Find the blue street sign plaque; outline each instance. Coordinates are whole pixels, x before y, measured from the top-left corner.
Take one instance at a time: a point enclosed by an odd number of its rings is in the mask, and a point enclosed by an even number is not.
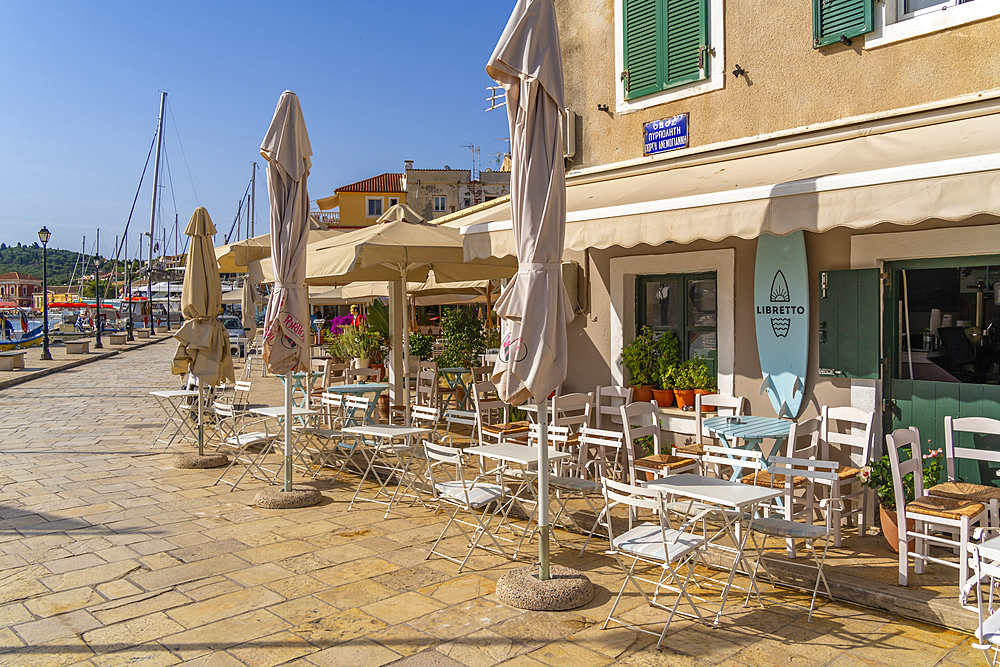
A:
[[[671,118],[649,122],[644,125],[644,155],[650,155],[688,147],[688,114],[685,113]]]

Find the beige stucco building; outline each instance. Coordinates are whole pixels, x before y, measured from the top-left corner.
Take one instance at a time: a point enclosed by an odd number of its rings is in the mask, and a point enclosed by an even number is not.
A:
[[[441,169],[414,169],[412,161],[406,161],[402,187],[407,191],[407,204],[428,220],[436,219],[509,194],[510,172],[488,170],[475,173],[475,179],[471,170],[445,168]]]
[[[776,415],[763,387],[755,320],[755,267],[760,236],[804,234],[808,272],[807,297],[810,310],[805,397],[797,418],[816,416],[823,405],[851,405],[880,412],[880,428],[919,425],[926,444],[941,445],[943,414],[1000,416],[1000,335],[1000,140],[1000,4],[984,0],[938,2],[929,0],[762,3],[739,0],[685,0],[685,20],[667,14],[661,0],[557,0],[571,141],[567,141],[567,233],[564,259],[578,260],[587,279],[584,311],[568,326],[571,366],[564,388],[576,392],[629,381],[619,362],[621,350],[643,323],[679,334],[684,354],[711,357],[722,393],[748,397],[753,415]],[[468,255],[513,254],[507,198],[448,215],[445,224],[463,227]],[[664,427],[682,438],[694,432],[691,416],[674,408],[661,410]],[[828,17],[832,5],[844,14]]]

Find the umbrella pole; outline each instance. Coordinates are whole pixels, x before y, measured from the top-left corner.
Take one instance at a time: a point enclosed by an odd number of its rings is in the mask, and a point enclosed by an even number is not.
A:
[[[292,395],[293,371],[290,370],[286,373],[284,387],[284,405],[285,409],[284,430],[284,492],[292,492]]]
[[[407,272],[405,264],[402,269],[402,287],[403,291],[402,308],[402,314],[403,328],[401,333],[403,350],[403,363],[404,397],[404,425],[408,428],[411,424],[410,404],[409,351],[409,324],[407,308],[408,303],[407,284]]]
[[[204,434],[203,411],[203,383],[199,378],[198,387],[198,457],[204,456]]]
[[[548,424],[547,399],[543,396],[543,400],[538,403],[539,444],[538,461],[538,521],[540,534],[539,539],[539,581],[546,581],[550,579],[549,537],[548,474],[548,455],[547,428]]]

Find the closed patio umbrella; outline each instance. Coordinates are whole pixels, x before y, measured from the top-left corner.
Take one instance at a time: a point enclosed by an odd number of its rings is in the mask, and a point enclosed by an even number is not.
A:
[[[213,387],[224,381],[236,381],[230,352],[228,332],[218,318],[222,303],[221,284],[216,266],[212,238],[216,230],[207,210],[201,206],[195,210],[185,231],[190,238],[181,298],[181,308],[185,321],[174,337],[179,341],[172,363],[172,372],[176,374],[193,373],[199,380],[198,433],[198,455],[203,456],[204,432],[202,413],[203,388],[206,384]]]
[[[273,265],[274,285],[268,302],[264,324],[264,360],[270,372],[280,375],[285,373],[284,468],[284,490],[291,493],[292,443],[292,373],[297,370],[308,371],[310,360],[308,341],[308,296],[303,283],[306,270],[307,221],[309,202],[307,190],[307,179],[311,166],[311,147],[297,95],[286,90],[279,99],[272,121],[260,148],[261,155],[266,159],[270,210],[271,261]]]
[[[567,364],[566,323],[573,312],[561,278],[561,260],[564,242],[566,213],[565,182],[560,116],[564,107],[562,67],[557,22],[552,0],[519,0],[487,66],[487,73],[505,89],[512,150],[511,187],[511,210],[519,270],[499,298],[495,311],[507,321],[508,331],[492,376],[502,400],[518,406],[532,396],[539,404],[539,476],[540,580],[549,579],[546,399],[565,377]]]
[[[244,278],[241,294],[241,309],[242,323],[247,339],[248,347],[253,341],[257,332],[256,315],[257,305],[260,299],[256,287],[249,278]]]

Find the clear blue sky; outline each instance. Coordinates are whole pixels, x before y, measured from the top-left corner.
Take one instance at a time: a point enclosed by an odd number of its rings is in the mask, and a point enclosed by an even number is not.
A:
[[[385,172],[402,172],[404,159],[414,159],[417,167],[470,168],[472,156],[461,144],[481,145],[483,167],[492,167],[492,154],[506,149],[507,123],[504,110],[485,113],[486,64],[515,1],[350,2],[153,3],[4,2],[0,27],[0,205],[0,243],[37,243],[37,232],[44,224],[52,233],[50,247],[78,250],[85,234],[90,253],[98,226],[101,230],[101,254],[112,255],[115,235],[122,234],[157,123],[160,90],[168,91],[164,136],[170,179],[161,167],[162,217],[172,228],[176,211],[182,230],[196,206],[206,206],[222,234],[229,230],[250,177],[252,160],[263,166],[258,150],[281,92],[289,88],[299,94],[314,153],[308,186],[311,200],[333,194],[334,188]],[[129,255],[133,255],[138,234],[149,229],[152,167],[150,163],[129,230]],[[257,175],[257,231],[265,233],[269,216],[264,169]]]

